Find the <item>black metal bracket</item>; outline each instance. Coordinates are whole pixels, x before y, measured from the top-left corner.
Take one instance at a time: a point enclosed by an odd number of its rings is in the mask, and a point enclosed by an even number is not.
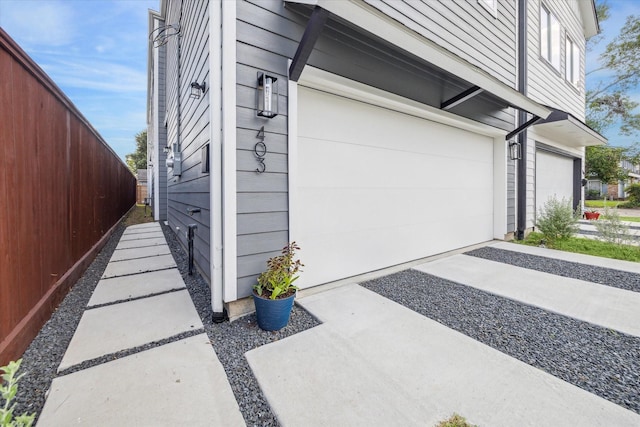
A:
[[[289,68],[289,79],[292,81],[298,81],[302,72],[319,37],[329,16],[329,12],[321,7],[316,6],[313,11],[299,45]]]
[[[534,115],[533,117],[522,125],[515,129],[513,131],[506,135],[505,140],[509,140],[516,136],[525,130],[529,127],[537,122],[542,119],[539,117]]]
[[[187,211],[190,216],[193,216],[194,213],[200,213],[201,211],[201,209],[199,208],[193,208],[189,207],[191,208],[187,208]]]

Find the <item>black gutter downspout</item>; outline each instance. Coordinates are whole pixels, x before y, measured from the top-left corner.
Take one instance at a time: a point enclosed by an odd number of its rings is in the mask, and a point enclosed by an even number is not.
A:
[[[517,226],[516,239],[521,240],[525,238],[526,220],[527,215],[526,208],[527,172],[526,168],[527,162],[527,131],[525,128],[517,137],[521,147],[521,156],[517,163]],[[527,68],[528,64],[527,57],[527,0],[518,0],[518,73],[517,80],[519,92],[526,96],[527,92]],[[518,114],[517,127],[524,125],[527,121],[527,113],[519,109]]]

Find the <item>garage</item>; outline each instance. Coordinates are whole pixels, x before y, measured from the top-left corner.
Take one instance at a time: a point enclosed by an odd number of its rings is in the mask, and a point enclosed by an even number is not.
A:
[[[559,201],[563,198],[568,200],[573,198],[574,190],[574,159],[571,157],[539,149],[536,152],[536,176],[535,180],[536,192],[536,216],[550,198],[555,196]]]
[[[344,92],[334,92],[302,85],[297,86],[297,139],[293,162],[295,179],[290,190],[295,195],[290,210],[292,236],[302,248],[300,255],[306,267],[299,283],[304,288],[373,271],[489,240],[494,237],[494,141],[492,137],[411,114],[401,108],[383,107],[367,100],[355,99]]]

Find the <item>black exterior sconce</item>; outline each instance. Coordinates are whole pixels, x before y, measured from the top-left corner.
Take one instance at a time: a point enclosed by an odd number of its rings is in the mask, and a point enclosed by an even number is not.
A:
[[[278,115],[279,94],[278,83],[278,78],[261,71],[257,73],[258,81],[256,96],[256,108],[258,116],[271,119]]]
[[[512,140],[509,144],[509,156],[511,160],[518,160],[522,158],[522,147],[520,143],[513,141]]]
[[[190,97],[195,99],[199,99],[206,89],[206,81],[201,84],[197,82],[192,82],[190,86],[191,90]]]

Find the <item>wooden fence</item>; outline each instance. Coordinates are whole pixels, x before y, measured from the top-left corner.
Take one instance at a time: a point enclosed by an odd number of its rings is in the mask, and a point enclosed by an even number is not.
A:
[[[0,27],[0,365],[20,356],[73,284],[77,281],[103,245],[120,219],[135,204],[136,188],[135,178],[125,165],[57,86]]]

